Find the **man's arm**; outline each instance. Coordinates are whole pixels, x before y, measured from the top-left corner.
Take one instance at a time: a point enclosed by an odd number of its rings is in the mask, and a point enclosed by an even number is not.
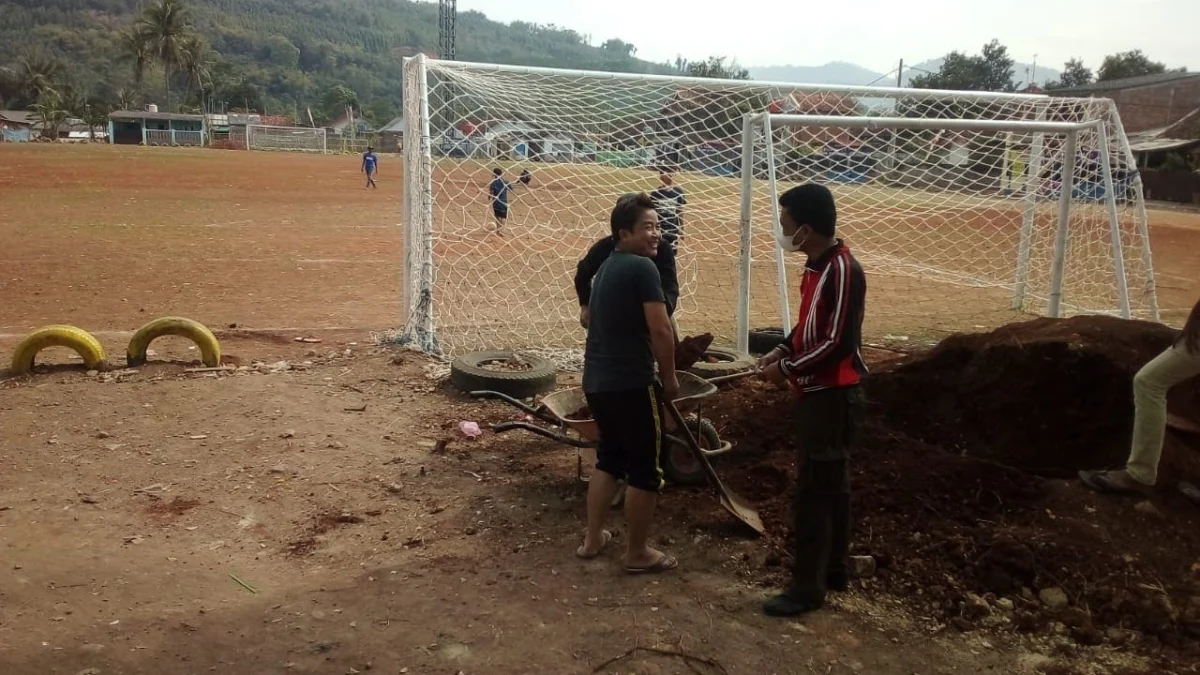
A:
[[[789,377],[800,377],[820,369],[844,355],[845,350],[854,346],[845,344],[846,328],[850,313],[857,310],[852,299],[855,273],[851,268],[850,262],[839,255],[830,264],[828,290],[815,300],[817,304],[813,311],[820,312],[813,319],[811,329],[818,339],[801,351],[789,354],[780,360],[780,372]]]
[[[671,401],[678,397],[679,386],[675,370],[675,333],[668,314],[662,287],[661,277],[652,261],[644,260],[630,271],[636,274],[634,288],[642,303],[651,345],[651,350],[659,369],[659,377],[662,383],[666,400]]]
[[[1193,354],[1200,355],[1200,302],[1197,302],[1190,314],[1185,324],[1181,338],[1181,342],[1187,351]]]
[[[661,284],[667,307],[668,314],[672,316],[678,306],[679,292],[675,252],[671,246],[664,242],[659,245],[658,252],[654,260],[661,279]]]
[[[574,284],[580,306],[585,307],[589,304],[591,292],[591,283],[600,266],[611,255],[613,248],[611,237],[607,237],[592,245],[584,256],[577,264],[577,268],[574,280]]]
[[[651,349],[658,366],[659,376],[663,385],[665,401],[673,401],[678,397],[679,385],[675,370],[675,335],[670,320],[665,302],[659,301],[650,301],[642,303],[650,335]]]

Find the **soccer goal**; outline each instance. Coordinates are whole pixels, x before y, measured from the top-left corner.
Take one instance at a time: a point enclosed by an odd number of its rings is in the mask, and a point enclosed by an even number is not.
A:
[[[1155,292],[1141,183],[1112,101],[998,93],[814,85],[578,71],[439,61],[420,56],[405,61],[404,327],[399,337],[427,351],[447,355],[483,348],[579,348],[584,338],[573,281],[577,261],[608,232],[608,213],[619,194],[659,189],[663,176],[685,193],[677,260],[681,295],[677,316],[682,333],[712,332],[723,343],[745,347],[749,329],[790,326],[803,258],[776,247],[777,195],[791,185],[815,181],[829,186],[838,200],[840,233],[868,271],[867,339],[884,343],[934,341],[949,332],[988,329],[1023,317],[1101,312],[1156,320]],[[488,185],[496,168],[514,185],[503,237],[495,233]]]
[[[288,127],[261,125],[248,125],[246,129],[246,150],[265,150],[327,153],[327,134],[325,128]]]

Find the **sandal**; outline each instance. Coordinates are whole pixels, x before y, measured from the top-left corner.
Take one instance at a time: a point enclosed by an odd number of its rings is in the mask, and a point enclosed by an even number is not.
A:
[[[664,553],[660,558],[650,565],[643,567],[624,566],[625,573],[632,575],[650,574],[667,572],[676,569],[679,564],[677,559]]]
[[[1122,470],[1094,470],[1090,471],[1080,471],[1078,475],[1085,486],[1099,493],[1121,495],[1148,496],[1152,491],[1154,486],[1144,485],[1139,483]]]
[[[597,558],[608,546],[614,537],[611,532],[607,530],[602,530],[602,544],[596,553],[590,555],[583,552],[583,546],[581,545],[577,550],[575,554],[577,558],[584,560],[591,560]]]

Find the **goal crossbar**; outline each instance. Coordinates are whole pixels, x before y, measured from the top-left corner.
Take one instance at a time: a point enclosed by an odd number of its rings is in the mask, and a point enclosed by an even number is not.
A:
[[[1103,120],[1080,122],[1061,122],[1014,120],[912,118],[867,116],[859,117],[814,115],[774,114],[760,113],[749,117],[755,119],[768,118],[772,128],[804,126],[838,127],[871,130],[896,129],[966,131],[999,131],[1062,134],[1092,130],[1103,127]]]

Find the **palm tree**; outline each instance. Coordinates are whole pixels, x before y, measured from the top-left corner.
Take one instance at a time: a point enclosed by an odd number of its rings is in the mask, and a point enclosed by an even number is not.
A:
[[[160,0],[155,4],[147,5],[141,15],[136,21],[134,30],[144,38],[150,54],[163,64],[167,111],[171,109],[170,85],[172,76],[175,70],[184,60],[185,46],[194,34],[188,10],[181,0]]]
[[[143,85],[146,68],[150,65],[154,55],[150,53],[149,39],[136,26],[120,34],[120,42],[123,58],[131,64],[133,70],[134,84],[134,95],[140,94]]]
[[[202,108],[205,92],[211,89],[212,81],[211,68],[213,64],[208,47],[203,38],[197,35],[192,35],[183,43],[180,67],[187,76],[187,87],[183,99],[184,103],[189,100],[194,85],[199,95]]]
[[[12,76],[14,80],[15,89],[18,93],[17,100],[24,101],[27,106],[35,102],[46,92],[53,92],[57,93],[58,83],[62,80],[65,73],[65,65],[60,61],[39,52],[29,52],[19,56],[16,68]]]
[[[55,89],[47,88],[40,93],[37,102],[31,107],[38,116],[42,126],[42,135],[48,139],[57,140],[59,127],[65,121],[69,114],[67,110],[63,109],[63,103],[60,95]]]

